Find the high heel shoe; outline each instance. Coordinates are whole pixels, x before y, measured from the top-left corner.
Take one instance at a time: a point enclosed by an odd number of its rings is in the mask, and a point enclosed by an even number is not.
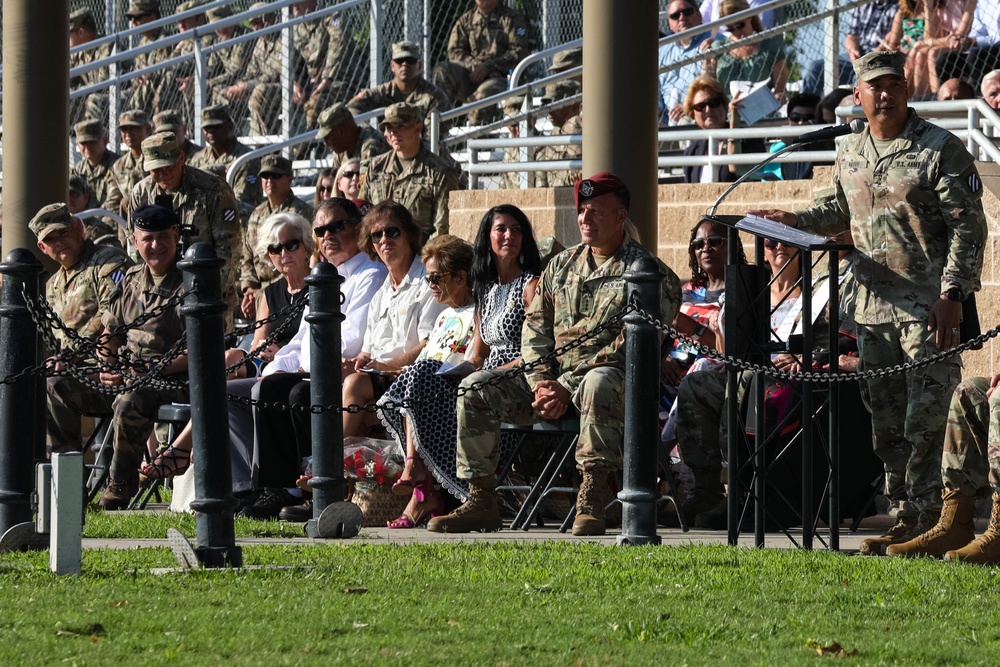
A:
[[[391,491],[394,495],[403,497],[411,495],[417,487],[421,484],[423,480],[415,481],[411,479],[407,479],[405,480],[400,478],[395,482],[391,488]],[[406,461],[414,460],[415,457],[411,456],[407,456]]]
[[[176,448],[171,444],[157,456],[152,462],[142,465],[140,469],[140,475],[148,479],[164,479],[183,474],[190,465],[190,451]]]
[[[437,498],[437,502],[433,508],[421,510],[415,519],[404,513],[399,517],[386,523],[389,529],[410,529],[426,526],[429,520],[444,513],[444,501],[440,494],[434,490],[431,478],[419,481],[413,489],[413,495],[418,504],[422,504],[434,493]]]

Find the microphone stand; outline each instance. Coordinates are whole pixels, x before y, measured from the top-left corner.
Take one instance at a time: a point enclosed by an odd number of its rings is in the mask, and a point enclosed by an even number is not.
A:
[[[725,189],[716,200],[708,213],[708,217],[715,218],[717,209],[721,204],[735,188],[745,182],[760,171],[764,167],[779,157],[811,143],[821,140],[795,142],[770,155],[762,161],[753,166],[753,167]]]

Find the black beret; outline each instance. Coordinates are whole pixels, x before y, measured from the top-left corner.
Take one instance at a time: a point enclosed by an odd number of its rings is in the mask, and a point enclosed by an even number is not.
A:
[[[173,210],[163,207],[155,205],[145,205],[138,208],[133,212],[131,220],[133,225],[136,230],[157,232],[155,231],[163,231],[180,225],[180,219]]]

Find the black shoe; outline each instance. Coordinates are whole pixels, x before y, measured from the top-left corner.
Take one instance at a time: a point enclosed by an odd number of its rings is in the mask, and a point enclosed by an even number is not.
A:
[[[255,503],[244,508],[241,512],[243,516],[254,519],[267,520],[277,519],[283,507],[304,503],[304,499],[291,496],[285,489],[265,489],[261,495]]]
[[[313,502],[307,499],[303,504],[293,505],[282,507],[278,515],[279,520],[284,521],[298,523],[304,523],[313,518]]]

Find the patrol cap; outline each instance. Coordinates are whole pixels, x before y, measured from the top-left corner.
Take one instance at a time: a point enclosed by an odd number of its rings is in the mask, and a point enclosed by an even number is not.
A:
[[[98,141],[102,139],[106,136],[106,132],[101,121],[96,119],[87,119],[77,123],[74,127],[77,142],[80,143],[91,141]]]
[[[541,100],[543,104],[567,98],[577,94],[581,91],[581,87],[579,83],[575,81],[562,81],[546,86],[544,96]]]
[[[415,58],[419,60],[421,56],[420,48],[415,42],[405,40],[392,44],[391,57],[394,60],[405,58]]]
[[[904,68],[906,57],[903,53],[896,51],[874,51],[863,56],[854,61],[853,66],[858,80],[867,82],[884,75],[889,75],[901,78],[905,77]]]
[[[175,14],[178,14],[195,8],[200,6],[205,3],[201,0],[187,0],[178,5]]]
[[[143,169],[147,171],[172,166],[178,162],[180,151],[176,138],[174,132],[161,132],[152,135],[143,140],[141,145],[143,156]]]
[[[525,96],[515,96],[506,99],[503,104],[503,110],[506,116],[515,116],[521,112]]]
[[[29,229],[35,234],[37,239],[44,241],[44,238],[51,232],[59,229],[68,228],[73,225],[73,219],[66,203],[54,203],[41,208],[31,220],[28,225]]]
[[[89,19],[93,22],[94,18],[90,8],[79,8],[69,13],[69,31],[77,30],[79,28]]]
[[[171,109],[160,111],[153,116],[154,132],[175,131],[184,125],[179,113]]]
[[[163,231],[180,225],[180,218],[173,210],[163,207],[157,205],[147,204],[135,209],[130,220],[135,230],[153,232]]]
[[[322,111],[318,119],[319,130],[316,136],[321,139],[328,135],[331,130],[343,123],[349,120],[353,122],[353,115],[343,103],[337,103]]]
[[[577,209],[582,202],[607,194],[617,194],[627,210],[630,205],[630,193],[624,182],[616,175],[610,172],[601,172],[586,179],[582,179],[575,184],[574,192]]]
[[[405,124],[412,123],[423,122],[423,115],[418,108],[405,102],[398,102],[387,107],[385,113],[383,120],[379,123],[379,128],[382,129],[389,125]]]
[[[264,177],[265,175],[292,176],[292,164],[290,160],[277,154],[272,153],[263,157],[261,161],[261,166],[259,170],[259,176]]]
[[[80,174],[72,174],[69,179],[69,192],[79,194],[89,194],[90,191],[86,181]]]
[[[228,104],[218,104],[210,106],[204,108],[201,113],[202,123],[202,128],[221,125],[233,122],[229,112]]]
[[[259,10],[260,9],[264,9],[270,6],[269,2],[260,1],[254,3],[249,7],[249,11]]]
[[[553,58],[552,64],[548,67],[548,71],[553,72],[559,72],[582,65],[582,48],[576,47],[570,49],[564,50],[557,53]]]
[[[207,10],[206,15],[210,21],[217,21],[232,16],[232,9],[228,6],[220,6]]]
[[[158,13],[160,9],[159,0],[131,0],[128,8],[125,14],[128,17],[139,17],[151,14]]]
[[[142,127],[149,126],[149,120],[145,111],[137,109],[126,111],[119,115],[119,127],[139,126]]]

